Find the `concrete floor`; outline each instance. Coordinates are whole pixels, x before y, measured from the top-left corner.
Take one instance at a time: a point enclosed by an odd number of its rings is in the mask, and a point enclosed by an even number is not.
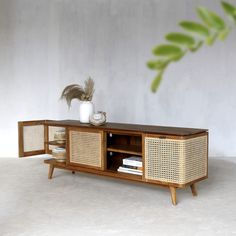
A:
[[[23,159],[9,158],[0,158],[0,236],[59,236],[63,235],[100,236],[127,235],[131,236],[172,235],[215,235],[236,235],[236,161],[221,159],[209,159],[209,179],[197,184],[198,197],[192,197],[190,189],[177,190],[178,206],[172,206],[168,189],[160,187],[133,183],[85,174],[77,173],[73,176],[71,172],[56,169],[52,180],[47,179],[48,166],[43,163],[43,158],[27,158]]]

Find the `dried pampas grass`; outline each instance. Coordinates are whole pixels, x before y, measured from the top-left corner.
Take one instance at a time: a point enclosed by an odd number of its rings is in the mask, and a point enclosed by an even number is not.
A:
[[[77,84],[73,84],[66,87],[65,88],[62,93],[61,95],[61,99],[65,99],[66,100],[69,107],[71,106],[71,102],[73,99],[77,99],[80,101],[91,101],[93,97],[94,91],[94,83],[93,79],[89,78],[85,81],[85,85],[84,88],[81,86]]]

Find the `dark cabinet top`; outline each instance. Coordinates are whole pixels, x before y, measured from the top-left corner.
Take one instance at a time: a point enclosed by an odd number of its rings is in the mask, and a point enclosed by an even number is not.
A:
[[[90,124],[87,124],[81,123],[77,120],[46,120],[45,123],[47,125],[54,126],[77,127],[90,128],[98,130],[113,131],[117,130],[118,131],[126,131],[137,132],[153,134],[169,135],[184,136],[193,135],[203,133],[209,131],[206,129],[191,128],[177,127],[167,127],[163,126],[145,125],[136,124],[120,123],[111,123],[109,122],[103,125],[99,126],[94,126]]]

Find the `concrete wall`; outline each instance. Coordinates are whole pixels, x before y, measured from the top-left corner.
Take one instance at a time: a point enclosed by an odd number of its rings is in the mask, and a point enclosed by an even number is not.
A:
[[[169,32],[179,30],[177,23],[184,19],[197,19],[195,12],[195,6],[204,5],[224,15],[220,5],[220,1],[212,0],[177,0],[42,0],[38,1],[26,0],[0,0],[0,134],[0,156],[17,156],[17,120],[46,119],[78,119],[78,102],[73,102],[71,110],[67,108],[66,103],[59,100],[60,93],[65,86],[72,83],[82,83],[89,76],[95,79],[96,87],[94,102],[97,110],[106,110],[109,121],[161,125],[210,128],[210,156],[236,156],[236,150],[235,140],[236,132],[235,80],[236,68],[235,64],[236,58],[236,28],[225,42],[217,42],[213,47],[205,47],[196,54],[189,55],[179,63],[171,65],[165,75],[160,88],[156,94],[150,93],[150,84],[155,74],[146,67],[146,61],[152,58],[151,50],[155,45],[164,41],[163,36]]]

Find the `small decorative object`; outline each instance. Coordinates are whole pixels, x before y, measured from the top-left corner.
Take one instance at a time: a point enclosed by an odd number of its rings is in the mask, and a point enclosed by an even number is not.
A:
[[[98,111],[98,112],[90,116],[90,123],[93,125],[98,126],[104,124],[106,121],[106,113],[102,111]]]
[[[89,123],[89,119],[90,117],[94,112],[94,107],[92,102],[93,95],[95,90],[94,89],[94,81],[90,78],[89,78],[85,81],[85,85],[84,88],[81,86],[77,84],[73,84],[66,87],[65,88],[62,93],[61,98],[62,99],[66,99],[67,103],[69,107],[71,106],[71,102],[73,99],[77,99],[82,102],[80,106],[79,112],[80,118],[80,122],[83,123]]]
[[[65,143],[66,137],[65,130],[63,129],[59,130],[57,130],[54,135],[54,140],[61,144]]]
[[[64,148],[56,147],[58,148],[54,148],[52,151],[52,156],[59,162],[65,162],[66,160],[66,152],[65,148]]]

